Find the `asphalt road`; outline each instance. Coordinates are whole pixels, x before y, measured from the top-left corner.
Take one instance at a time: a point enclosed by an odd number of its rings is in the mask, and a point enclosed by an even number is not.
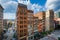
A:
[[[8,29],[8,31],[3,35],[6,36],[7,36],[7,38],[2,40],[11,40],[13,37],[14,33],[12,27]]]
[[[49,35],[48,35],[45,37],[39,40],[58,40],[58,37],[60,37],[60,30],[56,30],[53,32]]]

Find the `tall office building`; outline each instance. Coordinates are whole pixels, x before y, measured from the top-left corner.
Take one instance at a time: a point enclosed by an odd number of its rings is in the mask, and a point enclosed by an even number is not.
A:
[[[2,36],[3,30],[3,10],[4,10],[2,6],[0,4],[0,40],[2,40]]]
[[[33,15],[36,17],[38,17],[39,21],[38,22],[38,32],[46,31],[45,30],[45,12],[43,11],[41,12],[39,12]]]
[[[27,10],[28,12],[28,40],[34,40],[34,20],[33,17],[34,19],[33,12],[32,10]]]
[[[17,32],[18,40],[27,40],[28,32],[28,21],[27,17],[28,19],[27,7],[26,5],[19,3],[18,2],[17,14],[16,18],[17,16]]]
[[[46,31],[49,31],[54,29],[54,11],[53,10],[49,10],[46,12],[45,21],[45,25]]]

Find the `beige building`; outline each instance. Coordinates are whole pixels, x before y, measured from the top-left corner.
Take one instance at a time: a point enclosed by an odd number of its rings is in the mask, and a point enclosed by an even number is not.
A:
[[[38,32],[38,19],[39,21],[38,17],[34,17],[34,32]]]
[[[34,40],[34,20],[33,17],[34,19],[33,12],[32,10],[27,10],[28,12],[28,40]]]
[[[45,12],[44,11],[40,12],[39,12],[33,15],[36,17],[38,17],[38,27],[37,25],[38,29],[39,32],[45,31]]]
[[[54,11],[52,10],[48,10],[47,12],[46,10],[45,22],[45,31],[49,31],[54,29]]]
[[[0,4],[0,40],[2,40],[2,36],[3,30],[3,10],[4,10]]]

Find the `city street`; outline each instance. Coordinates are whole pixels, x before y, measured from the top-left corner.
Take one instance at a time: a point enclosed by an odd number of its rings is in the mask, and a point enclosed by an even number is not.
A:
[[[11,40],[13,37],[14,33],[12,27],[8,29],[8,31],[3,35],[6,36],[7,36],[7,38],[2,40]]]
[[[60,37],[60,30],[56,30],[49,35],[39,40],[58,40],[58,37]]]

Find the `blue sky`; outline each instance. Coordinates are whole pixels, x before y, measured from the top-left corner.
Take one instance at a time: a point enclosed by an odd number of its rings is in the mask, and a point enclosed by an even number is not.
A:
[[[60,10],[60,0],[29,0],[25,2],[24,3],[25,4],[26,4],[28,9],[31,10],[35,11],[33,12],[36,13],[42,11],[44,11],[52,9],[56,12]],[[16,18],[16,14],[18,2],[21,3],[23,3],[23,2],[24,1],[16,0],[0,0],[0,4],[3,6],[4,10],[4,19],[15,19]]]
[[[46,2],[46,0],[31,0],[31,3],[34,4],[34,3],[38,4],[42,6],[44,6]]]

